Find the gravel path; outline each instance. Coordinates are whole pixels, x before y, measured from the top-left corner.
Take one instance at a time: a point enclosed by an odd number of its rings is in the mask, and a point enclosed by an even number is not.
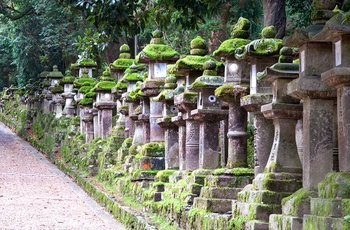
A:
[[[122,224],[118,222],[93,200],[79,187],[52,164],[39,152],[17,136],[0,122],[0,229],[13,229],[17,230],[34,229],[95,229],[108,229],[121,230],[126,229]]]

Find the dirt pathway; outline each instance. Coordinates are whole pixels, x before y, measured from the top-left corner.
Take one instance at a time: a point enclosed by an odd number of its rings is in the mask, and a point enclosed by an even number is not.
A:
[[[52,164],[40,153],[5,127],[3,123],[0,123],[0,229],[69,229],[69,230],[76,229],[112,229],[121,230],[126,229],[93,200],[80,188]]]

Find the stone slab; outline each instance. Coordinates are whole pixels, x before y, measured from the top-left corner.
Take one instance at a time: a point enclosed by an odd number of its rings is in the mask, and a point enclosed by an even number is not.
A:
[[[197,198],[194,199],[194,207],[199,208],[205,210],[209,212],[220,213],[225,213],[232,210],[232,200],[230,199],[214,199],[197,197]]]
[[[229,199],[237,199],[237,194],[243,189],[241,188],[231,188],[223,187],[215,188],[203,187],[201,191],[201,195],[200,196],[204,198],[210,198]]]

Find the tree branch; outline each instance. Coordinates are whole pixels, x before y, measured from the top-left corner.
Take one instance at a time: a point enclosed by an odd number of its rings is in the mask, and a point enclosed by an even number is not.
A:
[[[0,6],[0,14],[1,14],[7,18],[13,21],[17,20],[30,14],[34,11],[33,10],[32,6],[30,6],[26,9],[25,10],[20,12],[15,10],[11,8],[12,11],[16,13],[12,13],[5,9],[5,8],[9,8],[7,5],[4,9],[3,5],[1,8]]]

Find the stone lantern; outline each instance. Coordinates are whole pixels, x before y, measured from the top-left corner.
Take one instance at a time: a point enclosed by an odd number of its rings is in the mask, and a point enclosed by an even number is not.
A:
[[[96,96],[96,92],[87,92],[79,103],[80,109],[80,121],[82,125],[81,126],[81,133],[86,135],[85,136],[85,143],[89,143],[94,139],[95,135],[94,129],[95,129],[93,121],[94,117],[93,110],[93,105],[94,99],[92,99]]]
[[[79,68],[79,77],[80,77],[84,74],[86,74],[90,77],[93,77],[93,68],[94,70],[97,66],[96,62],[95,61],[91,59],[86,58],[77,63],[75,65],[76,68]],[[87,73],[86,72],[87,70]]]
[[[95,84],[95,80],[91,77],[88,74],[88,70],[86,69],[82,71],[82,75],[75,79],[74,83],[74,87],[78,89],[78,91],[76,95],[75,94],[74,99],[78,105],[79,103],[80,105],[80,101],[84,98],[84,94],[88,93]],[[83,133],[85,132],[85,128],[82,118],[80,122],[81,133]],[[80,106],[77,107],[77,115],[78,113],[81,118],[83,114],[81,110],[80,112]]]
[[[116,59],[112,64],[111,62],[110,66],[111,73],[116,79],[118,83],[122,78],[126,69],[130,67],[135,61],[136,60],[131,58],[130,49],[128,45],[126,44],[124,44],[120,46],[120,54],[118,59]]]
[[[177,78],[173,74],[169,74],[165,79],[165,83],[164,88],[157,97],[155,97],[151,100],[156,101],[163,102],[163,118],[158,118],[157,122],[161,127],[165,129],[165,169],[179,169],[179,140],[178,127],[172,122],[172,118],[178,114],[178,110],[174,105],[174,91],[177,86],[176,82]]]
[[[163,150],[158,152],[156,158],[151,152],[145,151],[141,152],[143,155],[139,165],[141,169],[164,169],[164,136],[165,130],[157,123],[157,119],[162,118],[163,105],[162,102],[153,101],[152,98],[156,96],[161,92],[167,72],[167,64],[175,62],[179,57],[179,53],[172,49],[170,46],[166,45],[161,31],[157,30],[152,33],[152,38],[149,45],[148,45],[137,55],[136,59],[138,63],[145,63],[148,67],[148,77],[141,85],[140,90],[148,97],[144,97],[142,103],[142,108],[143,112],[139,116],[139,120],[149,118],[149,141],[151,142],[146,144],[142,147],[146,148],[154,145]]]
[[[48,74],[47,76],[50,81],[51,81],[51,85],[49,89],[50,91],[53,95],[53,103],[52,103],[55,107],[51,109],[54,110],[56,113],[56,118],[58,118],[62,116],[62,108],[64,100],[63,99],[61,95],[61,94],[63,91],[63,87],[59,85],[59,81],[64,77],[62,73],[59,71],[58,70],[57,65],[53,66],[53,71],[49,73]]]
[[[125,107],[125,136],[126,138],[135,136],[134,135],[135,127],[135,122],[136,116],[133,116],[135,110],[139,105],[139,101],[138,99],[134,100],[133,99],[129,100],[127,99],[131,99],[128,96],[132,90],[136,88],[136,83],[144,80],[144,74],[145,72],[144,65],[140,65],[138,66],[133,63],[130,67],[131,68],[127,69],[122,79],[122,81],[123,81],[127,83],[127,92],[123,93],[122,95],[123,103]]]
[[[228,139],[228,153],[222,155],[222,159],[223,167],[229,168],[240,167],[247,167],[247,139],[248,135],[247,130],[247,113],[245,109],[241,107],[240,102],[241,98],[249,94],[249,63],[243,60],[236,59],[234,55],[236,50],[243,49],[250,41],[249,39],[248,41],[250,24],[249,20],[244,18],[240,18],[234,27],[231,33],[231,39],[224,41],[218,49],[214,53],[214,55],[225,58],[225,74],[224,85],[220,87],[215,91],[215,95],[221,100],[226,102],[229,106],[228,125],[228,131],[227,135]]]
[[[235,214],[234,218],[241,215],[249,216],[245,225],[253,229],[269,229],[269,216],[272,214],[281,214],[281,204],[282,198],[287,197],[302,187],[302,167],[299,155],[297,150],[295,130],[297,121],[302,115],[302,107],[297,100],[287,95],[286,86],[290,81],[298,77],[299,64],[292,64],[293,58],[293,49],[285,47],[281,49],[281,58],[282,62],[275,64],[267,69],[264,73],[260,75],[260,81],[268,81],[272,82],[272,87],[273,97],[272,102],[261,106],[261,110],[264,116],[268,119],[272,119],[275,128],[273,145],[270,149],[270,155],[264,171],[258,174],[253,181],[253,185],[249,189],[245,189],[238,194],[238,199],[234,203],[232,210]],[[259,218],[259,222],[254,221]]]
[[[205,63],[203,68],[204,70],[203,75],[194,81],[189,88],[198,92],[199,92],[197,103],[197,109],[191,111],[190,113],[196,121],[200,121],[199,130],[199,168],[211,169],[215,169],[219,167],[219,135],[220,121],[224,119],[227,115],[227,110],[221,110],[222,104],[221,100],[216,97],[214,93],[215,89],[223,84],[224,78],[216,75],[216,69],[217,67],[215,61],[210,60]]]
[[[116,104],[114,101],[114,93],[113,95],[112,90],[116,85],[115,81],[114,83],[114,78],[110,75],[109,71],[104,71],[100,82],[95,85],[94,90],[96,93],[96,102],[95,104],[96,108],[100,111],[98,111],[100,130],[101,137],[104,139],[110,135],[111,134],[113,121],[112,122],[113,115],[112,111]]]
[[[292,35],[284,40],[287,46],[299,47],[300,70],[299,77],[288,84],[288,94],[303,101],[303,186],[308,189],[312,190],[317,189],[318,183],[325,178],[326,174],[333,170],[333,159],[334,137],[333,133],[334,125],[334,107],[336,95],[336,90],[331,87],[321,80],[321,74],[333,68],[335,61],[335,56],[332,49],[333,45],[328,41],[309,35],[305,37],[306,31],[298,30]],[[314,1],[315,6],[313,17],[313,25],[306,29],[308,31],[313,30],[315,36],[322,30],[324,21],[334,15],[331,9],[331,6],[335,7],[336,1]],[[319,12],[325,12],[320,16]]]
[[[274,132],[274,127],[271,120],[265,119],[260,109],[262,105],[271,103],[272,99],[272,91],[270,82],[257,81],[257,73],[263,71],[268,66],[270,66],[277,62],[279,51],[282,47],[282,39],[275,39],[276,32],[274,26],[263,28],[262,33],[262,39],[258,39],[251,42],[242,49],[237,49],[235,53],[235,57],[240,60],[242,59],[250,62],[250,94],[241,98],[241,106],[249,112],[253,114],[254,118],[253,122],[255,130],[254,135],[254,146],[255,174],[263,172],[270,153]]]
[[[72,76],[70,70],[66,70],[66,75],[60,80],[60,84],[63,85],[64,89],[64,93],[62,93],[62,96],[65,100],[65,106],[63,110],[63,114],[64,114],[68,117],[73,117],[75,114],[75,108],[73,104],[74,96],[76,95],[73,91],[73,85],[75,78],[76,77]]]
[[[185,76],[184,86],[178,85],[174,98],[174,105],[178,108],[180,117],[181,115],[183,119],[179,119],[179,116],[173,118],[172,120],[180,125],[185,123],[186,131],[183,131],[183,128],[179,128],[179,140],[183,138],[185,139],[185,150],[182,149],[182,144],[179,145],[180,148],[180,169],[190,171],[198,169],[199,165],[199,121],[194,120],[191,114],[191,111],[197,108],[197,103],[198,93],[189,90],[188,88],[198,77],[202,75],[204,69],[203,68],[204,63],[209,60],[213,60],[219,68],[223,63],[218,62],[213,58],[206,56],[207,53],[205,40],[198,36],[191,41],[191,50],[189,55],[177,61],[172,69],[173,72],[177,74],[181,74]],[[183,151],[186,154],[181,154]],[[183,137],[185,133],[185,138]]]
[[[152,33],[152,39],[149,45],[148,45],[142,50],[138,56],[138,63],[148,63],[148,79],[141,85],[141,89],[146,96],[152,97],[156,96],[161,92],[161,88],[164,84],[164,80],[166,76],[167,72],[167,64],[175,62],[179,58],[179,54],[174,50],[170,47],[165,44],[161,31],[157,30]],[[150,142],[155,142],[164,141],[164,129],[159,126],[156,122],[158,118],[162,118],[162,102],[155,102],[150,100]]]

